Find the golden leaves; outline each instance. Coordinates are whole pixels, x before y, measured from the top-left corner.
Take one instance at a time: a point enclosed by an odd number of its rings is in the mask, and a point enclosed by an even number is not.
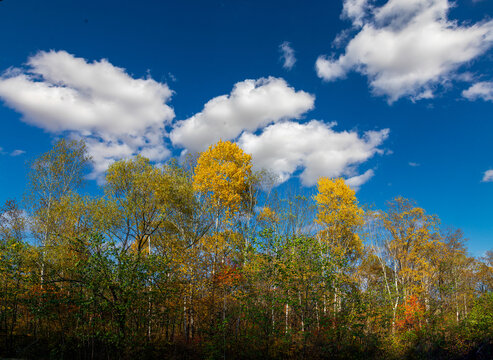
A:
[[[393,255],[398,265],[398,273],[401,283],[405,290],[415,294],[418,294],[429,291],[429,287],[438,272],[439,257],[443,252],[443,243],[439,234],[437,231],[438,221],[434,216],[427,215],[423,209],[416,206],[412,201],[399,197],[389,203],[389,211],[382,216],[384,226],[392,237],[388,245],[389,250]]]
[[[356,231],[357,227],[363,224],[363,211],[359,206],[354,192],[341,178],[333,180],[326,178],[320,178],[318,182],[318,193],[314,198],[317,203],[318,210],[316,222],[323,227],[321,234],[322,239],[330,245],[333,255],[344,257],[347,255],[354,255],[362,250],[362,243]]]
[[[193,186],[195,191],[205,194],[209,197],[211,205],[219,211],[220,208],[225,208],[227,213],[233,213],[239,211],[245,200],[246,195],[249,189],[252,172],[251,155],[244,153],[235,143],[219,141],[216,145],[210,146],[208,150],[202,153],[199,158],[195,170]]]
[[[258,220],[261,222],[272,223],[276,223],[280,221],[279,215],[271,208],[269,207],[263,207],[261,211],[258,215]]]

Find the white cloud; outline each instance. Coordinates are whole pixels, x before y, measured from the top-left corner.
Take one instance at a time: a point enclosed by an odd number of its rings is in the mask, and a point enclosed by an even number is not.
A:
[[[283,68],[288,69],[286,70],[291,70],[296,62],[294,51],[289,42],[285,41],[279,47],[280,53],[281,51],[281,56],[280,58],[283,62]]]
[[[357,0],[344,0],[343,17],[349,18],[358,30],[346,46],[345,53],[337,57],[320,56],[317,60],[316,65],[318,76],[327,81],[332,81],[344,77],[348,72],[353,70],[367,76],[371,87],[376,95],[384,95],[391,102],[406,96],[416,99],[433,97],[434,87],[455,77],[458,68],[481,55],[493,45],[493,21],[480,22],[469,26],[461,25],[447,18],[448,12],[452,5],[448,0],[390,0],[380,7],[373,5],[373,1]]]
[[[356,175],[357,166],[371,158],[374,154],[383,152],[378,148],[388,136],[389,130],[385,129],[380,131],[367,131],[362,138],[355,132],[337,132],[333,130],[335,123],[328,124],[315,120],[302,124],[289,121],[270,125],[259,135],[248,132],[241,136],[238,143],[243,150],[252,155],[255,168],[260,169],[264,168],[273,171],[279,178],[280,182],[286,181],[298,170],[303,169],[300,175],[300,179],[305,186],[311,186],[315,184],[318,178],[322,176],[329,177],[352,177],[352,180],[348,180],[352,186],[358,187],[373,176],[373,171],[368,171],[361,175]]]
[[[159,83],[150,78],[136,79],[127,74],[124,69],[114,66],[105,59],[91,63],[82,58],[78,58],[64,51],[40,52],[27,60],[28,69],[12,69],[4,73],[0,78],[0,96],[7,105],[23,114],[24,121],[53,133],[68,132],[71,137],[82,138],[87,141],[88,149],[95,162],[93,177],[99,176],[110,163],[118,159],[145,152],[153,154],[152,160],[162,160],[168,156],[169,152],[164,142],[164,128],[174,117],[174,110],[165,103],[170,99],[172,92],[166,84]]]
[[[479,99],[486,101],[493,101],[493,82],[479,82],[474,84],[468,89],[462,92],[462,96],[472,101]]]
[[[13,151],[10,154],[10,155],[15,157],[18,156],[22,155],[26,152],[23,150],[17,149]]]
[[[360,175],[352,177],[346,180],[346,183],[355,190],[359,190],[359,187],[370,180],[374,175],[374,172],[371,168],[364,173]]]
[[[297,91],[280,78],[269,77],[256,80],[246,80],[235,84],[231,94],[215,97],[205,104],[204,109],[190,118],[178,122],[172,131],[170,137],[174,145],[184,147],[193,152],[205,150],[210,144],[215,143],[219,140],[231,140],[237,138],[244,130],[254,131],[271,123],[286,119],[298,119],[306,112],[313,108],[315,97],[303,91]]]
[[[0,149],[0,155],[9,155],[14,157],[22,155],[26,153],[26,151],[18,149],[14,150],[10,152],[4,151],[4,150],[1,146]]]
[[[483,182],[493,182],[493,170],[489,170],[485,171],[482,181]]]
[[[28,60],[27,69],[11,69],[0,76],[0,97],[11,107],[23,114],[23,120],[52,133],[62,133],[76,139],[84,139],[94,160],[93,178],[101,179],[101,175],[114,160],[133,156],[139,153],[157,162],[166,159],[170,153],[165,143],[167,124],[173,127],[170,138],[174,145],[184,147],[190,151],[200,151],[219,140],[237,140],[245,151],[253,155],[255,167],[271,169],[284,181],[299,172],[303,185],[312,186],[320,176],[335,177],[344,176],[350,185],[356,188],[373,177],[373,169],[359,175],[357,167],[377,153],[382,153],[379,147],[388,135],[388,130],[369,131],[360,136],[354,131],[335,132],[335,123],[328,124],[314,120],[303,125],[291,120],[298,119],[314,107],[315,96],[306,92],[295,90],[282,79],[273,77],[243,81],[236,84],[230,94],[211,99],[200,112],[188,119],[171,124],[175,112],[166,104],[172,94],[168,86],[148,78],[135,80],[125,70],[114,66],[106,60],[90,62],[61,51],[39,53]],[[23,150],[14,150],[10,155],[20,155]]]
[[[368,0],[346,0],[343,4],[342,18],[346,18],[352,21],[354,26],[359,27],[363,25],[363,19],[367,16],[368,11],[371,7]]]
[[[415,162],[409,162],[409,164],[408,162],[409,166],[413,167],[417,167],[421,165],[420,164]]]

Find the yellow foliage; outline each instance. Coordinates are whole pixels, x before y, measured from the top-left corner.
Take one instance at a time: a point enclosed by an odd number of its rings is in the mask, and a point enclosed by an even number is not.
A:
[[[428,291],[433,278],[438,274],[438,265],[440,256],[443,256],[443,244],[437,231],[438,222],[436,218],[425,213],[424,209],[417,207],[410,201],[403,198],[399,197],[389,204],[389,212],[383,216],[383,221],[384,225],[391,235],[391,240],[389,244],[389,249],[397,261],[399,276],[406,293],[420,294]]]
[[[195,191],[205,194],[210,198],[211,205],[217,209],[225,208],[227,213],[233,213],[239,210],[244,202],[248,191],[252,174],[251,167],[251,155],[245,153],[234,143],[227,141],[219,141],[216,145],[210,146],[208,150],[202,153],[199,158],[195,170],[193,186]]]
[[[276,212],[269,207],[264,207],[258,216],[259,221],[270,222],[276,223],[280,221],[279,217]]]
[[[357,227],[363,224],[363,211],[359,206],[354,192],[341,178],[332,180],[327,178],[320,178],[318,182],[318,193],[315,197],[318,208],[316,222],[322,226],[321,236],[322,240],[330,246],[332,254],[340,257],[353,256],[361,252],[362,247],[362,243],[356,231]]]

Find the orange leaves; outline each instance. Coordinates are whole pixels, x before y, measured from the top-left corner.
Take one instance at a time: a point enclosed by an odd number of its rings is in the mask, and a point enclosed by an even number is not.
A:
[[[400,312],[396,320],[396,328],[400,330],[417,330],[421,328],[424,315],[425,309],[424,305],[420,303],[418,299],[415,295],[407,296],[405,303],[400,306]]]
[[[219,272],[215,275],[214,280],[219,286],[229,286],[233,285],[237,283],[242,279],[242,275],[239,268],[235,265],[230,265],[226,264],[222,266]]]

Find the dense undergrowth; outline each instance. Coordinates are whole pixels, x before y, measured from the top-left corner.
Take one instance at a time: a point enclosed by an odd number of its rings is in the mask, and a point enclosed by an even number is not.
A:
[[[462,231],[443,227],[436,216],[429,215],[409,199],[394,198],[385,210],[362,209],[354,192],[340,179],[319,179],[316,195],[276,190],[266,174],[252,172],[251,158],[230,142],[220,142],[196,158],[180,164],[173,162],[157,167],[141,156],[111,164],[100,195],[82,195],[80,189],[89,160],[83,143],[61,141],[49,152],[31,162],[29,184],[22,206],[8,200],[0,211],[0,356],[30,359],[290,359],[493,359],[493,255],[490,251],[483,259],[468,256]]]

